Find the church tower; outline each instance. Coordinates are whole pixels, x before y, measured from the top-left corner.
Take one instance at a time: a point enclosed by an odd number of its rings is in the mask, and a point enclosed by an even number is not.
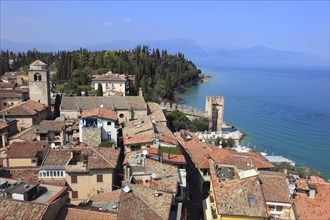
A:
[[[30,69],[28,70],[29,84],[29,93],[30,99],[43,104],[50,110],[50,104],[51,106],[50,97],[50,84],[49,69],[47,68],[47,64],[46,64],[39,60],[37,60],[31,64],[30,65]]]

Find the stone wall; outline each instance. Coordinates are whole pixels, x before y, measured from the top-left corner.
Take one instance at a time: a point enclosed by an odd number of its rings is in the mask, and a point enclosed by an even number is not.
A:
[[[99,128],[87,127],[85,127],[81,129],[80,132],[82,132],[82,138],[81,142],[85,143],[89,147],[97,147],[101,142],[101,129]]]

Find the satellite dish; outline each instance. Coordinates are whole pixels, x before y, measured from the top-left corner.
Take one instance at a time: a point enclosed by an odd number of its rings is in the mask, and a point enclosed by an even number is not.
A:
[[[128,186],[125,186],[123,189],[124,192],[127,193],[131,190],[130,189]]]
[[[104,107],[102,103],[100,106],[100,108],[103,108]]]
[[[51,146],[52,149],[56,148],[55,147],[55,143],[52,143]]]
[[[157,175],[155,174],[157,173],[152,173],[151,176],[154,180],[155,179]]]
[[[148,152],[147,150],[143,150],[142,154],[143,152],[143,156],[144,154],[145,156],[149,153]]]

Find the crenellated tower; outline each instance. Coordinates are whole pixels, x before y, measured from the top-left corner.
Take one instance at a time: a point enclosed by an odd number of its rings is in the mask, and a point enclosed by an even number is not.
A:
[[[206,99],[206,104],[205,109],[209,123],[209,131],[216,131],[221,133],[222,129],[223,120],[224,108],[224,97],[220,96],[207,96]]]

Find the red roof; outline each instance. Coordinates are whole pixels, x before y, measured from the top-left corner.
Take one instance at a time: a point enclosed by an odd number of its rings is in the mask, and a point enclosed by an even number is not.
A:
[[[9,148],[6,153],[7,153],[7,158],[35,158],[39,152],[43,152],[46,148],[48,144],[46,143],[48,142],[40,141],[36,141],[34,142],[15,142],[10,145]]]
[[[248,170],[252,168],[263,169],[268,169],[274,167],[271,163],[270,163],[260,154],[256,152],[247,152],[249,153],[241,152],[236,152],[231,150],[223,149],[215,149],[217,150],[213,151],[209,154],[210,156],[217,164],[228,165],[236,166],[238,169],[243,170]]]
[[[77,220],[75,219],[84,220],[116,220],[117,218],[117,214],[107,212],[103,212],[87,210],[79,209],[75,208],[63,207],[60,211],[57,217],[57,219],[70,220]]]
[[[204,142],[200,142],[197,136],[189,131],[189,134],[191,138],[188,140],[184,140],[180,132],[176,132],[175,135],[176,136],[178,141],[185,150],[189,155],[193,163],[200,169],[205,169],[209,168],[208,158],[210,153],[218,148],[215,146]]]
[[[124,136],[123,139],[124,145],[141,144],[149,143],[153,142],[154,138],[154,134],[136,134],[138,135],[130,136]]]
[[[114,120],[117,120],[117,116],[115,111],[108,110],[104,108],[93,108],[95,109],[88,110],[84,110],[81,115],[82,116],[81,118],[97,117],[102,118]]]
[[[308,195],[303,193],[297,193],[296,197],[295,197],[294,201],[298,215],[300,220],[308,219],[329,220],[330,218],[330,183],[326,182],[322,179],[317,177],[311,177],[311,180],[307,181],[308,184],[312,184],[316,189],[316,193],[315,198],[308,198]]]
[[[163,152],[162,154],[162,158],[163,162],[169,162],[175,164],[186,164],[186,163],[185,159],[183,155],[180,155],[170,154],[170,158],[168,154],[168,153]]]

